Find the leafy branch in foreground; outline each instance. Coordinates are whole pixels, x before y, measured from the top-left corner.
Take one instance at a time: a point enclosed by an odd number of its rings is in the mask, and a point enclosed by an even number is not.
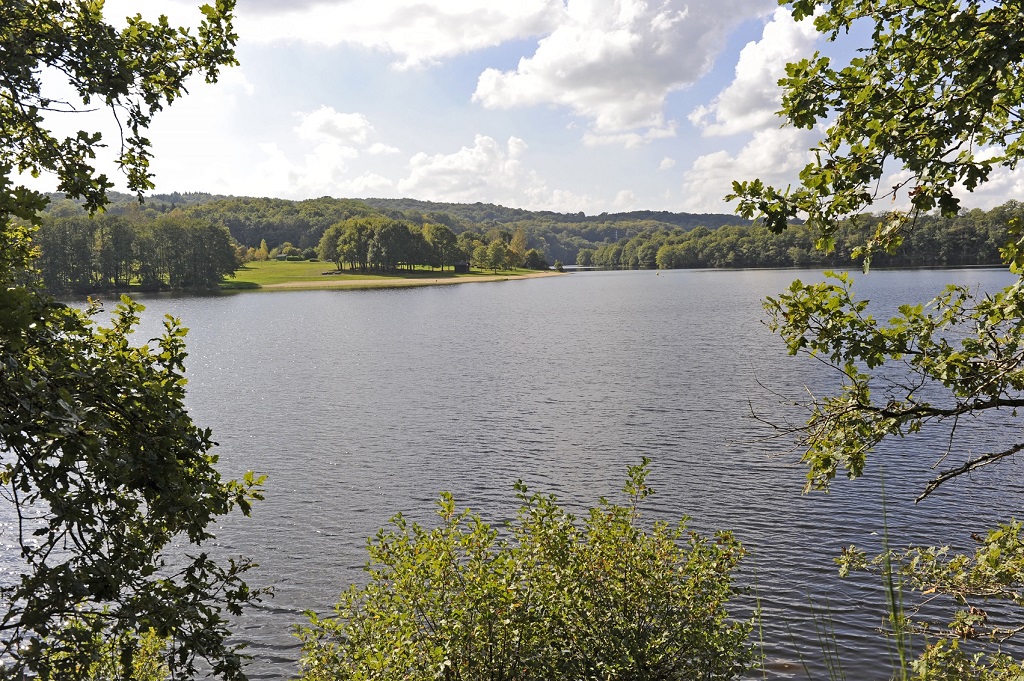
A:
[[[1024,77],[1020,68],[1024,18],[1019,1],[983,2],[979,0],[799,0],[791,3],[794,19],[812,18],[818,31],[831,42],[851,36],[851,28],[864,24],[866,30],[852,35],[870,35],[870,43],[845,66],[839,67],[822,54],[787,65],[781,114],[793,126],[810,130],[826,124],[825,138],[813,149],[814,159],[801,171],[799,187],[780,190],[757,180],[735,182],[730,199],[739,199],[738,212],[745,217],[760,216],[773,231],[782,231],[790,219],[803,217],[822,231],[822,247],[828,247],[833,229],[841,219],[861,214],[877,203],[908,196],[911,210],[892,212],[861,252],[868,256],[876,249],[894,249],[917,214],[937,208],[946,216],[959,211],[958,191],[972,191],[990,178],[994,169],[1014,166],[1024,153],[1022,103],[1024,99]],[[885,174],[902,168],[904,172],[892,179],[889,187]]]
[[[998,647],[1024,631],[1020,608],[1024,605],[1024,535],[1021,522],[1013,521],[999,526],[984,537],[975,537],[979,544],[973,555],[952,553],[948,547],[918,547],[899,551],[891,550],[873,558],[851,546],[837,559],[842,577],[854,570],[882,573],[890,566],[897,574],[905,594],[915,593],[916,601],[905,613],[901,610],[902,626],[934,641],[911,666],[916,678],[930,680],[976,678],[990,681],[1021,678],[1024,668],[1010,656],[1000,651]],[[924,611],[934,612],[936,607],[953,609],[947,622],[938,625],[933,622],[934,616],[922,617]],[[994,643],[996,650],[986,653],[979,649],[978,642]]]
[[[0,154],[0,176],[7,178],[23,174],[55,173],[59,191],[83,200],[91,213],[107,204],[106,192],[114,184],[94,168],[97,148],[104,146],[101,134],[82,131],[60,140],[49,127],[55,115],[105,107],[120,129],[118,162],[130,190],[140,193],[153,187],[149,165],[151,154],[145,131],[156,113],[186,93],[186,83],[192,75],[202,75],[207,82],[216,82],[221,67],[235,64],[233,24],[234,0],[216,0],[201,7],[202,20],[196,31],[172,26],[164,15],[151,22],[138,15],[125,18],[126,27],[119,30],[105,18],[103,3],[66,0],[5,0],[0,6]],[[13,214],[29,221],[43,196],[22,186],[0,194],[0,215]],[[80,101],[64,101],[47,92],[43,72],[65,77]]]
[[[790,354],[807,353],[836,368],[843,382],[838,395],[812,400],[810,418],[799,431],[808,466],[808,489],[826,489],[841,467],[853,478],[862,474],[868,453],[886,437],[914,434],[931,422],[951,422],[950,436],[944,451],[936,454],[939,462],[954,455],[959,419],[992,410],[1014,411],[1024,405],[1024,286],[1021,282],[979,299],[964,287],[951,286],[927,305],[903,305],[889,323],[881,323],[867,312],[868,301],[854,299],[850,275],[829,273],[831,281],[809,285],[796,279],[786,293],[765,299],[769,327],[785,340]],[[936,475],[919,496],[921,500],[946,481],[1024,450],[1024,444],[1013,439],[1015,430],[1007,430],[1005,446],[983,454],[967,456]]]
[[[113,640],[127,669],[136,649],[135,634],[151,631],[168,642],[166,662],[174,678],[192,678],[197,657],[207,660],[214,673],[227,679],[243,679],[239,649],[228,643],[227,615],[235,615],[262,593],[247,586],[242,575],[253,566],[248,561],[215,562],[203,548],[215,519],[236,509],[248,515],[252,501],[261,498],[261,479],[249,473],[240,481],[223,481],[216,469],[210,430],[194,426],[184,406],[184,329],[171,318],[154,346],[131,346],[129,339],[143,307],[124,297],[109,328],[94,326],[97,305],[85,312],[62,306],[25,289],[11,289],[0,301],[0,496],[8,503],[14,540],[20,549],[20,578],[0,586],[0,651],[5,661],[0,678],[18,678],[27,669],[45,678],[73,678]]]
[[[580,523],[558,505],[555,497],[530,493],[521,482],[515,486],[523,506],[504,535],[468,510],[458,512],[451,495],[442,494],[438,506],[439,526],[429,530],[399,515],[369,543],[368,585],[349,587],[329,617],[309,613],[310,625],[298,630],[303,643],[302,670],[305,681],[349,679],[616,679],[727,679],[739,677],[752,664],[751,623],[730,619],[725,605],[734,591],[731,575],[745,552],[730,533],[721,532],[708,539],[686,529],[684,524],[654,523],[648,532],[639,526],[639,503],[653,491],[646,484],[648,460],[629,468],[625,506],[601,500]]]
[[[163,15],[150,22],[137,15],[126,18],[122,29],[106,20],[103,1],[61,0],[3,0],[0,4],[0,462],[0,512],[19,551],[0,587],[0,678],[82,679],[96,672],[95,664],[104,657],[117,659],[109,672],[126,678],[139,673],[137,658],[157,653],[164,659],[146,673],[193,679],[200,664],[214,676],[244,680],[240,647],[230,642],[227,619],[261,596],[242,580],[251,562],[215,560],[205,549],[217,518],[236,510],[248,515],[251,502],[261,498],[261,479],[248,473],[242,481],[224,481],[217,470],[210,431],[194,425],[184,405],[185,328],[168,318],[162,337],[135,347],[129,341],[143,307],[123,298],[107,328],[96,325],[97,305],[84,312],[57,303],[35,284],[33,229],[48,199],[19,183],[24,175],[54,174],[57,188],[95,213],[106,205],[111,181],[94,166],[102,135],[85,131],[60,139],[50,127],[55,115],[102,107],[120,128],[119,168],[136,194],[152,187],[146,129],[156,113],[186,93],[186,81],[195,74],[215,82],[221,67],[234,64],[233,0],[216,0],[197,9],[202,17],[195,29],[173,27]],[[45,88],[49,76],[64,78],[75,94],[71,101],[56,101]],[[156,638],[157,646],[145,648],[148,635]]]
[[[923,213],[937,209],[944,216],[956,215],[961,205],[957,195],[973,191],[1002,172],[1015,170],[1024,153],[1024,16],[1021,0],[796,0],[790,3],[795,20],[809,19],[828,41],[865,39],[865,44],[844,67],[819,54],[786,67],[781,114],[789,125],[804,129],[827,126],[795,188],[776,189],[758,179],[735,182],[731,196],[743,217],[760,217],[771,230],[781,232],[793,218],[802,218],[819,233],[818,247],[831,251],[842,219],[858,219],[880,202],[897,207],[882,216],[874,233],[852,254],[868,266],[872,253],[893,251]],[[907,304],[885,325],[868,314],[865,301],[854,301],[849,278],[841,274],[837,281],[811,285],[794,282],[788,292],[766,301],[771,327],[784,338],[791,353],[808,352],[837,370],[842,383],[836,395],[812,401],[807,425],[797,429],[809,468],[808,489],[827,489],[841,467],[853,478],[863,473],[868,453],[885,438],[902,437],[943,422],[949,426],[946,442],[934,456],[938,467],[950,457],[959,457],[925,486],[920,499],[951,480],[1024,450],[1015,411],[1024,404],[1024,280],[980,297],[952,286],[928,305]],[[945,549],[914,549],[897,556],[888,551],[871,563],[855,551],[848,552],[847,569],[899,563],[904,586],[923,595],[944,593],[962,606],[975,597],[1003,598],[1017,611],[1023,603],[995,587],[1003,577],[1017,590],[1020,560],[1019,527],[1012,523],[997,529],[983,542],[984,555],[946,559]],[[915,663],[914,674],[927,679],[1001,679],[1021,677],[1015,662],[1000,653],[966,652],[958,640],[971,638],[985,619],[968,607],[959,609],[947,627],[929,629],[934,639]],[[986,421],[1003,423],[985,434],[1000,441],[985,454],[959,453],[966,425]],[[1007,223],[1009,239],[1000,252],[1004,263],[1018,276],[1024,269],[1024,240],[1019,219]]]

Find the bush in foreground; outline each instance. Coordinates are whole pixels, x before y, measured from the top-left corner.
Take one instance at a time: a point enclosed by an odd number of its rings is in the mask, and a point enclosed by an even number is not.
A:
[[[626,505],[614,505],[602,498],[581,523],[558,505],[556,497],[530,493],[520,481],[515,485],[522,505],[505,538],[470,510],[458,512],[450,494],[442,494],[439,504],[440,525],[430,530],[398,516],[369,543],[369,583],[364,587],[350,586],[328,618],[309,613],[310,625],[298,629],[303,645],[302,670],[305,681],[352,679],[517,679],[731,679],[740,675],[751,666],[750,622],[730,619],[725,606],[733,592],[732,573],[745,552],[729,532],[720,532],[710,539],[686,530],[685,519],[674,527],[660,521],[646,531],[639,526],[639,503],[654,491],[646,485],[648,460],[629,468]]]

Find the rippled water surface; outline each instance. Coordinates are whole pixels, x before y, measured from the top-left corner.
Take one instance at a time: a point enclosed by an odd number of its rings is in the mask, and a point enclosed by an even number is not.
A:
[[[814,608],[828,608],[850,678],[886,678],[888,656],[874,631],[884,613],[882,591],[871,579],[838,580],[832,560],[845,545],[877,546],[882,512],[877,470],[861,481],[838,484],[832,495],[800,495],[804,472],[786,441],[763,441],[770,432],[752,413],[776,421],[801,414],[786,407],[783,398],[800,400],[806,387],[825,392],[835,379],[821,363],[786,356],[782,342],[763,327],[760,299],[784,289],[795,276],[820,281],[821,273],[774,271],[648,271],[576,274],[548,279],[399,290],[251,293],[211,298],[149,298],[139,339],[155,336],[163,313],[173,314],[189,327],[189,405],[196,422],[213,428],[225,472],[238,476],[248,468],[268,475],[267,497],[251,519],[228,519],[217,533],[225,550],[252,556],[261,566],[251,581],[275,586],[276,596],[244,618],[238,631],[252,641],[253,679],[283,679],[296,674],[297,643],[290,633],[305,609],[327,611],[345,585],[362,579],[366,540],[397,511],[427,522],[440,489],[498,523],[516,509],[511,484],[518,478],[579,510],[619,490],[627,467],[645,455],[653,459],[651,516],[677,519],[686,513],[697,530],[732,529],[752,552],[740,577],[763,601],[765,652],[780,668],[805,658],[815,671],[821,656],[813,622]],[[915,507],[912,500],[942,448],[938,441],[919,438],[887,446],[884,471],[891,542],[963,542],[996,519],[1020,514],[1021,472],[1014,462],[975,476]],[[858,279],[857,290],[886,309],[905,299],[930,298],[949,280],[993,289],[1010,281],[1006,273],[976,270],[947,272],[876,272]]]

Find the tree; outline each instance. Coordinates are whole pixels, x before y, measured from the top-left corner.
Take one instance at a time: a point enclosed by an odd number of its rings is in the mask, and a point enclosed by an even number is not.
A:
[[[423,235],[431,249],[433,259],[431,266],[439,266],[442,270],[447,266],[454,263],[458,249],[456,235],[447,225],[439,224],[426,224],[423,229]]]
[[[57,177],[58,190],[73,198],[81,198],[91,212],[106,204],[106,190],[114,185],[92,165],[96,147],[102,143],[100,133],[82,132],[59,141],[47,128],[44,113],[55,110],[73,110],[71,104],[56,100],[44,91],[41,74],[44,67],[65,75],[86,106],[98,101],[117,118],[125,135],[120,141],[118,163],[131,190],[140,192],[153,187],[148,167],[151,154],[144,133],[154,114],[186,92],[185,81],[194,74],[202,74],[208,82],[216,82],[221,67],[234,64],[233,0],[217,0],[201,8],[204,18],[196,33],[170,26],[164,17],[153,24],[138,15],[129,18],[123,31],[104,21],[102,5],[61,0],[15,0],[0,7],[0,41],[4,56],[0,72],[0,170],[4,179],[0,196],[0,214],[13,215],[29,221],[44,202],[42,195],[11,183],[12,172],[51,173]]]
[[[372,235],[368,244],[367,257],[371,265],[378,271],[394,271],[400,263],[408,261],[407,254],[410,243],[410,232],[408,226],[403,222],[397,220],[386,219],[375,221],[372,231]]]
[[[530,249],[526,251],[523,263],[523,267],[528,269],[541,270],[548,269],[549,266],[547,262],[544,258],[544,254],[536,249]]]
[[[821,54],[787,67],[782,113],[790,124],[809,129],[825,120],[828,128],[797,188],[780,191],[757,180],[733,183],[741,215],[759,215],[774,232],[783,231],[790,219],[803,215],[819,233],[819,248],[834,248],[841,218],[876,220],[865,214],[877,203],[907,196],[909,208],[891,211],[877,219],[874,234],[854,249],[866,268],[873,254],[890,253],[913,233],[923,213],[936,208],[945,216],[955,216],[960,206],[956,193],[976,189],[998,169],[1013,169],[1024,154],[1024,74],[1021,48],[1024,17],[1019,2],[970,0],[798,0],[792,4],[795,19],[813,16],[816,27],[833,42],[859,24],[868,24],[869,45],[847,65],[837,69]],[[783,336],[791,353],[808,352],[837,367],[842,384],[836,395],[811,401],[808,425],[799,430],[809,468],[808,488],[827,489],[841,468],[852,478],[860,475],[873,448],[884,439],[948,425],[947,446],[935,463],[944,467],[921,492],[921,498],[962,475],[1024,451],[1018,436],[1017,408],[1024,405],[1024,280],[982,297],[953,286],[927,306],[909,303],[887,324],[874,319],[852,294],[850,277],[841,274],[830,282],[806,285],[796,280],[787,292],[766,301],[772,327]],[[999,643],[1022,631],[1018,623],[993,626],[980,606],[990,599],[1024,605],[1021,526],[1009,523],[991,532],[976,556],[949,556],[943,548],[889,552],[870,562],[854,548],[843,557],[847,567],[889,566],[923,596],[947,595],[956,606],[947,623],[930,626],[931,642],[913,669],[920,678],[1009,678],[1020,670],[996,649],[988,655],[961,651],[956,640],[986,633]],[[1001,443],[982,453],[958,446],[969,427],[968,418],[997,410],[1007,422]],[[1001,250],[1004,262],[1015,274],[1024,271],[1024,226],[1017,217],[1007,223],[1009,238]],[[884,173],[901,166],[906,170],[894,186],[884,181]],[[893,626],[907,624],[899,613],[893,613]]]
[[[316,248],[316,255],[323,261],[335,263],[339,271],[343,269],[344,255],[345,255],[339,247],[339,239],[343,231],[343,223],[337,223],[327,229],[322,236]]]
[[[104,21],[101,3],[17,0],[0,4],[0,253],[0,493],[18,519],[12,534],[20,549],[21,573],[0,588],[0,654],[3,658],[1,678],[83,679],[102,656],[115,657],[124,675],[133,673],[135,659],[147,656],[148,637],[157,636],[167,672],[177,679],[194,677],[199,657],[215,675],[227,679],[245,679],[239,647],[230,642],[226,618],[260,595],[243,581],[248,561],[216,561],[205,548],[214,519],[235,509],[247,514],[261,482],[249,473],[241,482],[220,479],[210,432],[193,424],[184,405],[184,330],[176,320],[167,320],[163,337],[135,348],[128,341],[142,307],[124,298],[108,328],[96,326],[97,305],[83,312],[56,303],[35,286],[32,231],[46,197],[17,184],[16,172],[55,173],[59,189],[95,211],[105,204],[110,181],[90,165],[101,136],[86,132],[58,141],[45,126],[44,112],[63,105],[41,91],[42,69],[66,75],[84,103],[101,102],[123,123],[119,163],[133,191],[151,187],[145,129],[154,113],[184,93],[184,81],[195,72],[215,81],[219,67],[233,63],[232,1],[222,0],[201,9],[205,18],[196,33],[135,17],[121,31]]]
[[[905,189],[912,209],[891,212],[863,251],[866,255],[895,246],[918,214],[936,208],[951,216],[959,210],[958,191],[976,189],[997,167],[1013,167],[1024,153],[1020,132],[1024,131],[1024,76],[1021,71],[1020,37],[1024,21],[1018,2],[970,0],[799,0],[791,4],[797,21],[821,12],[813,18],[816,28],[834,42],[856,23],[870,24],[872,40],[865,54],[842,68],[833,68],[830,58],[820,55],[787,66],[781,115],[795,127],[812,129],[822,121],[829,123],[824,140],[814,150],[816,160],[803,169],[797,189],[781,191],[757,181],[735,182],[733,198],[740,198],[739,212],[747,218],[759,213],[774,232],[784,229],[788,219],[804,215],[822,231],[823,246],[830,246],[832,233],[841,218],[866,212],[876,203],[899,197]],[[893,186],[880,186],[883,175],[899,164],[908,172]]]
[[[477,242],[473,248],[471,260],[473,266],[479,269],[485,269],[489,266],[488,261],[488,249],[487,245],[481,242]]]
[[[369,250],[374,228],[376,221],[364,218],[350,218],[334,224],[325,231],[318,247],[318,253],[321,259],[334,261],[340,272],[344,263],[348,262],[351,268],[359,267],[365,272],[369,263]]]
[[[510,266],[514,268],[523,266],[528,248],[528,240],[524,227],[518,227],[513,234],[508,244],[509,260]]]
[[[111,286],[122,289],[128,286],[132,279],[135,268],[135,226],[122,216],[115,216],[97,226],[99,273],[102,286]]]
[[[508,248],[504,241],[499,238],[496,238],[488,244],[486,252],[487,254],[487,266],[495,272],[508,266]]]
[[[584,248],[577,253],[576,264],[582,267],[589,267],[593,266],[594,258],[594,249]]]
[[[725,606],[733,593],[732,574],[745,552],[730,533],[720,532],[711,539],[686,530],[685,520],[674,526],[660,522],[645,530],[640,524],[640,505],[653,491],[646,483],[648,460],[630,468],[624,506],[602,501],[580,522],[561,508],[554,497],[530,493],[520,481],[516,486],[522,506],[504,536],[470,511],[458,512],[451,496],[443,493],[439,505],[440,526],[428,530],[399,516],[369,544],[368,585],[346,590],[330,617],[309,613],[310,625],[301,629],[303,680],[314,681],[355,678],[394,679],[505,679],[510,680],[591,679],[709,680],[740,678],[751,664],[750,623],[731,619]]]
[[[50,290],[79,292],[91,290],[93,282],[94,245],[97,223],[84,216],[63,217],[48,223],[46,229],[38,231],[34,243],[42,249],[37,262],[43,282]]]

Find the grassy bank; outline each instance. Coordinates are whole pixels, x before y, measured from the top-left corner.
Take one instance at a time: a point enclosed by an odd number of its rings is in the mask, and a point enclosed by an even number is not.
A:
[[[435,285],[485,281],[493,281],[550,276],[555,272],[521,269],[492,271],[476,271],[466,274],[456,274],[450,270],[440,271],[425,269],[386,275],[347,270],[338,273],[333,263],[302,261],[298,262],[278,261],[249,262],[237,270],[234,277],[221,285],[222,290],[297,290],[351,288],[381,288]]]

